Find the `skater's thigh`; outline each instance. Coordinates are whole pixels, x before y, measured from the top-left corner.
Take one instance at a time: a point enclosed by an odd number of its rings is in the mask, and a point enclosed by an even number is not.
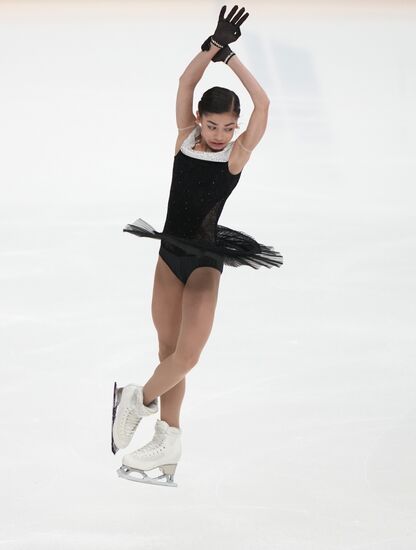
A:
[[[158,334],[160,352],[168,351],[174,352],[180,328],[182,313],[181,308],[184,285],[172,271],[160,255],[158,257],[155,271],[154,280],[152,302],[152,314],[153,322]]]
[[[207,341],[212,329],[218,295],[220,279],[221,275],[220,271],[214,268],[205,266],[194,269],[190,275],[185,286],[182,299],[182,318],[179,335],[176,348],[176,353],[191,363],[196,363]]]

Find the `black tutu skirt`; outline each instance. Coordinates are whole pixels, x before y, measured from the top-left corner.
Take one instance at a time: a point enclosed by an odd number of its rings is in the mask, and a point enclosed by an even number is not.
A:
[[[280,267],[283,263],[283,256],[272,247],[259,243],[252,237],[244,233],[221,225],[217,225],[215,242],[196,238],[186,238],[175,236],[165,232],[159,232],[146,222],[140,218],[131,224],[127,224],[123,231],[131,233],[137,236],[161,240],[163,244],[168,243],[188,254],[192,254],[198,256],[210,256],[214,258],[223,260],[225,264],[234,267],[246,265],[256,269],[262,266],[269,268],[274,267]]]

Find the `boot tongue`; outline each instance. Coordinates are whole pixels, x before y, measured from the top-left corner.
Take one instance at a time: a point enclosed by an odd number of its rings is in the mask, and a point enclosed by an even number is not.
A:
[[[132,393],[130,397],[130,401],[129,404],[131,408],[137,408],[138,398],[138,391],[136,388]]]
[[[168,423],[166,421],[160,420],[158,419],[156,423],[155,430],[158,432],[162,433],[166,433],[169,427]]]
[[[171,435],[176,434],[180,434],[182,433],[180,428],[175,427],[171,426],[165,421],[158,419],[156,423],[155,430],[156,434],[169,434]]]

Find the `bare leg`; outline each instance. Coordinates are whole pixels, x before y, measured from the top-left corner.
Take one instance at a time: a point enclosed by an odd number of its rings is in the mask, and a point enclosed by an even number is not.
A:
[[[175,351],[180,328],[182,313],[182,299],[184,284],[173,273],[169,267],[159,255],[155,271],[152,304],[152,316],[155,327],[157,331],[159,343],[159,360],[162,362]],[[160,419],[165,421],[171,426],[180,428],[179,421],[180,410],[185,392],[185,378],[184,378],[169,390],[160,396]],[[146,398],[144,403],[148,404]]]
[[[143,401],[146,406],[157,397],[164,394],[183,380],[188,372],[197,362],[190,362],[188,363],[174,352],[160,363],[155,370],[152,376],[145,385],[143,391]]]
[[[186,377],[185,377],[169,390],[160,396],[160,419],[166,421],[171,426],[180,428],[180,413],[181,405],[183,401],[185,393],[185,385]],[[160,351],[159,354],[159,359],[162,361],[170,354],[166,354],[164,358]],[[146,399],[145,402],[147,404]]]
[[[219,283],[221,273],[213,267],[200,267],[193,271],[183,289],[182,302],[182,317],[175,351],[160,362],[151,378],[146,383],[143,390],[144,404],[147,405],[158,396],[162,396],[184,379],[186,375],[197,363],[203,348],[207,341],[212,328],[218,293]]]

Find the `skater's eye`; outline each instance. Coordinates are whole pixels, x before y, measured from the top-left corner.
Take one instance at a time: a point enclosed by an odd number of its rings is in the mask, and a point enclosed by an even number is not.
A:
[[[217,127],[209,126],[207,127],[211,130],[215,130],[216,128]],[[226,128],[227,131],[232,131],[233,128]]]

